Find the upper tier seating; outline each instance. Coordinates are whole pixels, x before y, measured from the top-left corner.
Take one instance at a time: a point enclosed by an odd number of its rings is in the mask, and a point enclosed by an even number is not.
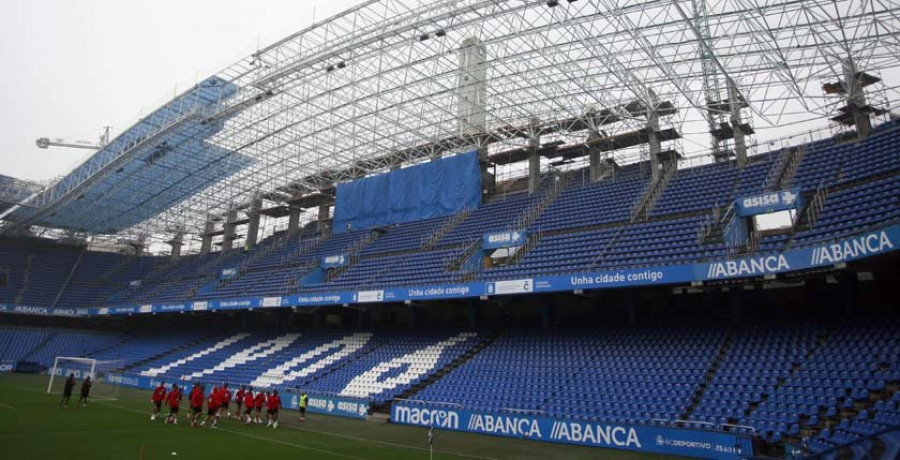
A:
[[[489,197],[482,206],[462,217],[450,216],[324,237],[312,235],[313,225],[290,237],[280,234],[263,240],[255,249],[184,256],[174,261],[167,257],[125,256],[96,252],[35,239],[3,239],[0,243],[0,270],[8,271],[8,284],[0,287],[0,303],[44,307],[53,306],[72,308],[271,296],[460,282],[464,279],[488,280],[571,273],[604,269],[693,263],[730,257],[721,237],[698,242],[698,228],[715,207],[723,212],[735,198],[763,192],[771,172],[785,165],[788,149],[753,156],[743,169],[730,162],[678,169],[651,210],[650,220],[631,222],[632,207],[650,182],[647,162],[627,165],[594,183],[585,169],[568,172],[563,177],[546,173],[538,193],[517,192]],[[817,221],[811,224],[802,213],[796,233],[763,236],[755,252],[768,253],[847,236],[900,222],[900,163],[895,146],[900,145],[900,128],[895,121],[878,126],[873,135],[862,142],[836,143],[830,139],[808,143],[795,175],[782,185],[802,189],[808,200],[821,184],[832,187]],[[523,216],[529,216],[527,230],[537,243],[507,266],[497,266],[472,273],[459,269],[463,256],[470,255],[484,233],[522,229]],[[351,254],[353,263],[319,282],[313,274],[324,256]],[[224,268],[238,269],[238,276],[229,280],[219,279]],[[435,234],[443,236],[425,246],[426,240]],[[552,195],[562,183],[559,195]]]

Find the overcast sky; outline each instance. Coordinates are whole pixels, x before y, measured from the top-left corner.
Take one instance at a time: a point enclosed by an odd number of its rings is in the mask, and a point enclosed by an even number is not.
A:
[[[349,8],[362,0],[186,0],[123,1],[119,0],[1,0],[0,5],[0,137],[0,174],[29,179],[46,180],[65,172],[89,155],[90,151],[62,148],[38,149],[34,142],[39,136],[96,142],[104,126],[110,125],[116,134],[191,85],[249,55],[259,46],[264,46],[324,18]]]

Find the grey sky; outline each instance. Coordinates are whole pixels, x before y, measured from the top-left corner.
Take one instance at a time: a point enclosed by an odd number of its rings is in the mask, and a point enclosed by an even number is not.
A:
[[[314,10],[316,19],[321,19],[349,8],[362,0],[266,0],[251,2],[243,0],[157,0],[150,2],[103,0],[3,0],[0,4],[0,97],[0,174],[29,179],[44,180],[65,172],[89,155],[91,151],[55,148],[40,150],[33,143],[39,137],[95,141],[104,126],[109,125],[118,133],[187,87],[253,52],[259,44],[263,46],[311,24]]]

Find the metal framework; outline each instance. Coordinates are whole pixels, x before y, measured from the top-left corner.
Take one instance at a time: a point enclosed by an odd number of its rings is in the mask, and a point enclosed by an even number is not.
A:
[[[265,197],[264,208],[365,175],[475,148],[489,155],[528,145],[528,133],[540,126],[541,142],[577,146],[592,136],[606,137],[643,129],[645,121],[621,108],[636,102],[650,108],[657,100],[671,102],[677,110],[662,121],[684,135],[685,156],[708,155],[720,147],[709,135],[710,128],[731,116],[719,103],[736,94],[755,123],[758,143],[784,134],[783,127],[813,121],[821,124],[835,111],[834,100],[824,96],[821,84],[843,77],[842,63],[849,59],[861,70],[886,76],[900,67],[900,4],[893,0],[373,0],[314,24],[235,63],[214,76],[237,90],[181,117],[159,125],[150,149],[166,139],[185,137],[184,123],[215,121],[216,130],[194,129],[192,149],[211,149],[207,157],[238,165],[210,175],[194,162],[174,162],[165,166],[171,175],[194,185],[168,198],[161,213],[117,233],[163,239],[177,233],[200,234],[208,221],[248,207],[255,196]],[[468,38],[485,49],[484,132],[475,132],[460,121],[461,47]],[[42,201],[30,212],[8,216],[4,230],[31,225],[49,225],[47,215],[84,192],[114,165],[101,165],[66,191],[55,188],[53,199]],[[117,202],[141,203],[161,193],[152,178],[135,176],[118,182],[114,193],[98,194],[89,206],[117,210]],[[90,233],[109,233],[89,217],[71,216],[71,228]],[[641,160],[640,147],[604,153],[621,164]],[[593,115],[606,110],[615,114],[617,123],[597,123]],[[896,101],[896,90],[889,89],[888,103]],[[126,151],[118,163],[129,161]]]

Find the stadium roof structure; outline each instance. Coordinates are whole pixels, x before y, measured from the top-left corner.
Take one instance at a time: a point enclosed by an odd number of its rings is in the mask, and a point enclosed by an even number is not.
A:
[[[823,85],[843,78],[847,64],[873,75],[900,66],[900,5],[890,0],[370,0],[289,36],[224,69],[133,126],[76,169],[3,216],[5,232],[35,225],[98,233],[161,234],[202,232],[206,222],[262,197],[271,206],[333,187],[334,183],[478,147],[490,157],[525,146],[536,133],[570,157],[592,138],[624,138],[644,128],[639,108],[668,104],[663,123],[681,133],[701,133],[707,140],[692,141],[708,154],[718,144],[710,139],[735,95],[758,130],[835,116],[839,101],[823,91]],[[621,148],[613,140],[604,155],[620,162],[638,161],[646,154],[639,146]],[[459,98],[474,77],[484,88],[477,96],[476,123]],[[483,54],[483,67],[473,73],[464,60],[474,51]]]

